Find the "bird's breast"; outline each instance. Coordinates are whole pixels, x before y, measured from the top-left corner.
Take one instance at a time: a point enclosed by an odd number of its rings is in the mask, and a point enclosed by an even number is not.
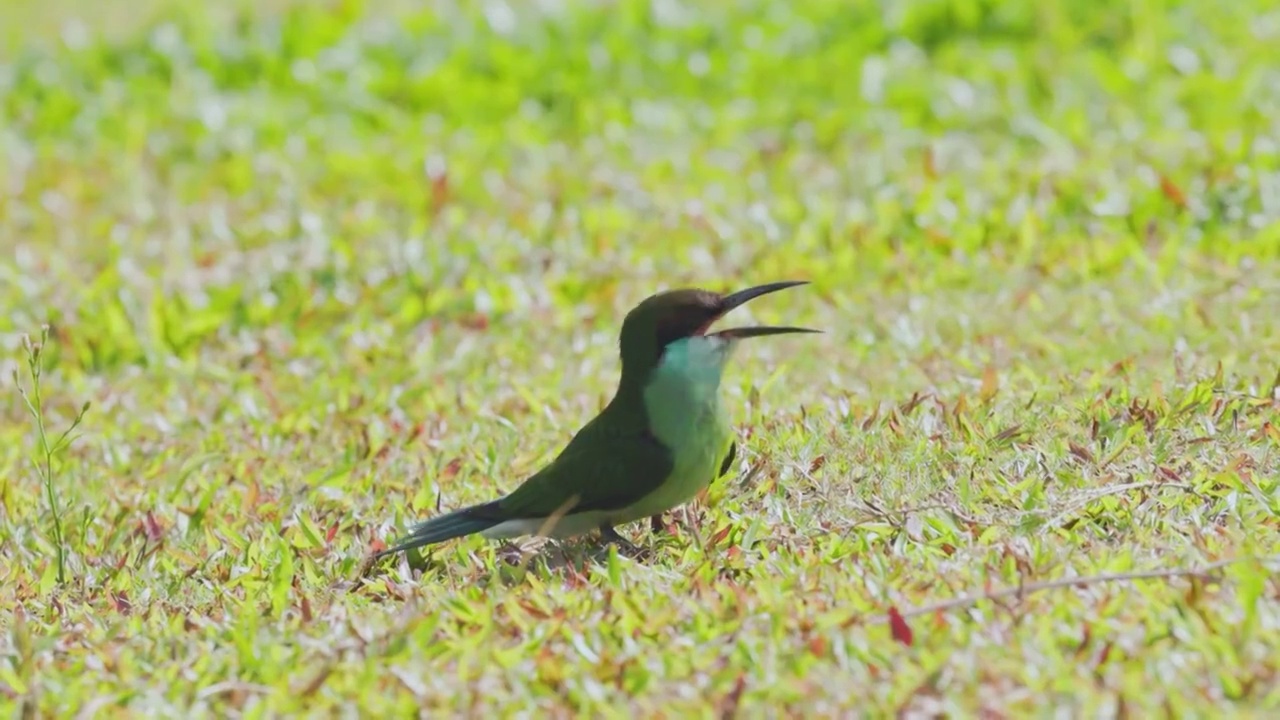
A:
[[[645,390],[644,399],[651,433],[672,452],[673,468],[670,479],[645,502],[644,511],[658,512],[688,501],[709,484],[715,475],[728,444],[731,430],[719,402],[719,388],[724,359],[722,348],[712,338],[694,338],[674,348],[668,348],[663,361],[655,370]]]
[[[718,442],[727,430],[727,423],[722,416],[719,400],[719,389],[726,355],[724,343],[715,338],[695,337],[671,344],[651,376],[643,394],[651,432],[678,456],[680,451],[693,452],[711,444],[713,453],[719,450]]]

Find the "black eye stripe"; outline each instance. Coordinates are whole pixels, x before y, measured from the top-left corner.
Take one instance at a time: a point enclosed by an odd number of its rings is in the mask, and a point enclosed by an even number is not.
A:
[[[714,322],[717,314],[709,308],[700,308],[696,311],[690,312],[678,318],[673,318],[659,324],[656,333],[656,339],[660,349],[674,341],[694,335]]]

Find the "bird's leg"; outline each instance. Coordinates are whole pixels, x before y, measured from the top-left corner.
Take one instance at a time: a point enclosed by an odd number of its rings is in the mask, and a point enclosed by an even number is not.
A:
[[[601,539],[607,544],[613,544],[617,546],[627,554],[637,558],[644,556],[646,552],[644,549],[636,545],[621,535],[610,525],[602,525],[599,529]]]
[[[666,525],[664,521],[661,512],[650,517],[651,532],[655,534],[665,533],[666,529]]]
[[[500,559],[510,565],[518,565],[524,560],[526,553],[525,547],[520,543],[508,539],[501,542],[495,551],[495,555]]]

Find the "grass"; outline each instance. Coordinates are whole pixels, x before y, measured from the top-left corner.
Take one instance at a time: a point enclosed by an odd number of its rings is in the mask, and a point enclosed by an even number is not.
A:
[[[41,328],[40,340],[34,343],[28,338],[23,338],[23,351],[26,355],[29,387],[24,387],[17,371],[12,374],[18,393],[31,416],[36,438],[36,449],[33,465],[44,492],[48,514],[50,519],[51,540],[56,557],[56,579],[59,586],[67,582],[66,562],[67,550],[62,514],[61,482],[54,470],[54,459],[70,446],[75,438],[72,434],[82,421],[91,404],[86,402],[64,431],[52,440],[50,430],[46,427],[41,382],[43,371],[43,350],[47,346],[49,329],[46,325]]]
[[[0,404],[0,703],[9,714],[211,716],[378,714],[721,716],[942,714],[1264,716],[1280,707],[1280,477],[1277,393],[1280,347],[1280,74],[1273,60],[1280,14],[1268,3],[953,0],[870,3],[450,3],[395,11],[357,2],[274,4],[217,20],[162,4],[104,35],[56,35],[79,4],[31,5],[30,27],[51,30],[10,42],[0,72],[0,327],[2,379],[27,366],[21,340],[44,325],[41,423],[65,429],[89,401],[78,438],[51,464],[66,537],[45,500],[36,428],[15,387]],[[720,290],[793,277],[812,280],[731,317],[825,328],[824,336],[762,339],[741,350],[723,388],[740,434],[740,465],[661,540],[621,528],[656,552],[642,564],[571,542],[517,559],[479,538],[442,546],[423,569],[390,560],[361,574],[363,559],[414,519],[512,490],[604,404],[617,377],[616,334],[625,309],[659,288],[694,285]],[[67,550],[68,583],[56,582],[59,545]]]

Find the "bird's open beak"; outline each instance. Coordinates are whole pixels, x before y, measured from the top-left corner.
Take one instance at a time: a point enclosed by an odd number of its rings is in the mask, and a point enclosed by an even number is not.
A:
[[[751,300],[760,296],[788,288],[806,284],[808,281],[782,281],[757,286],[738,291],[723,297],[720,317]],[[707,334],[735,340],[750,337],[791,333],[818,333],[822,331],[805,328],[778,326],[749,326],[751,327],[731,328]]]

